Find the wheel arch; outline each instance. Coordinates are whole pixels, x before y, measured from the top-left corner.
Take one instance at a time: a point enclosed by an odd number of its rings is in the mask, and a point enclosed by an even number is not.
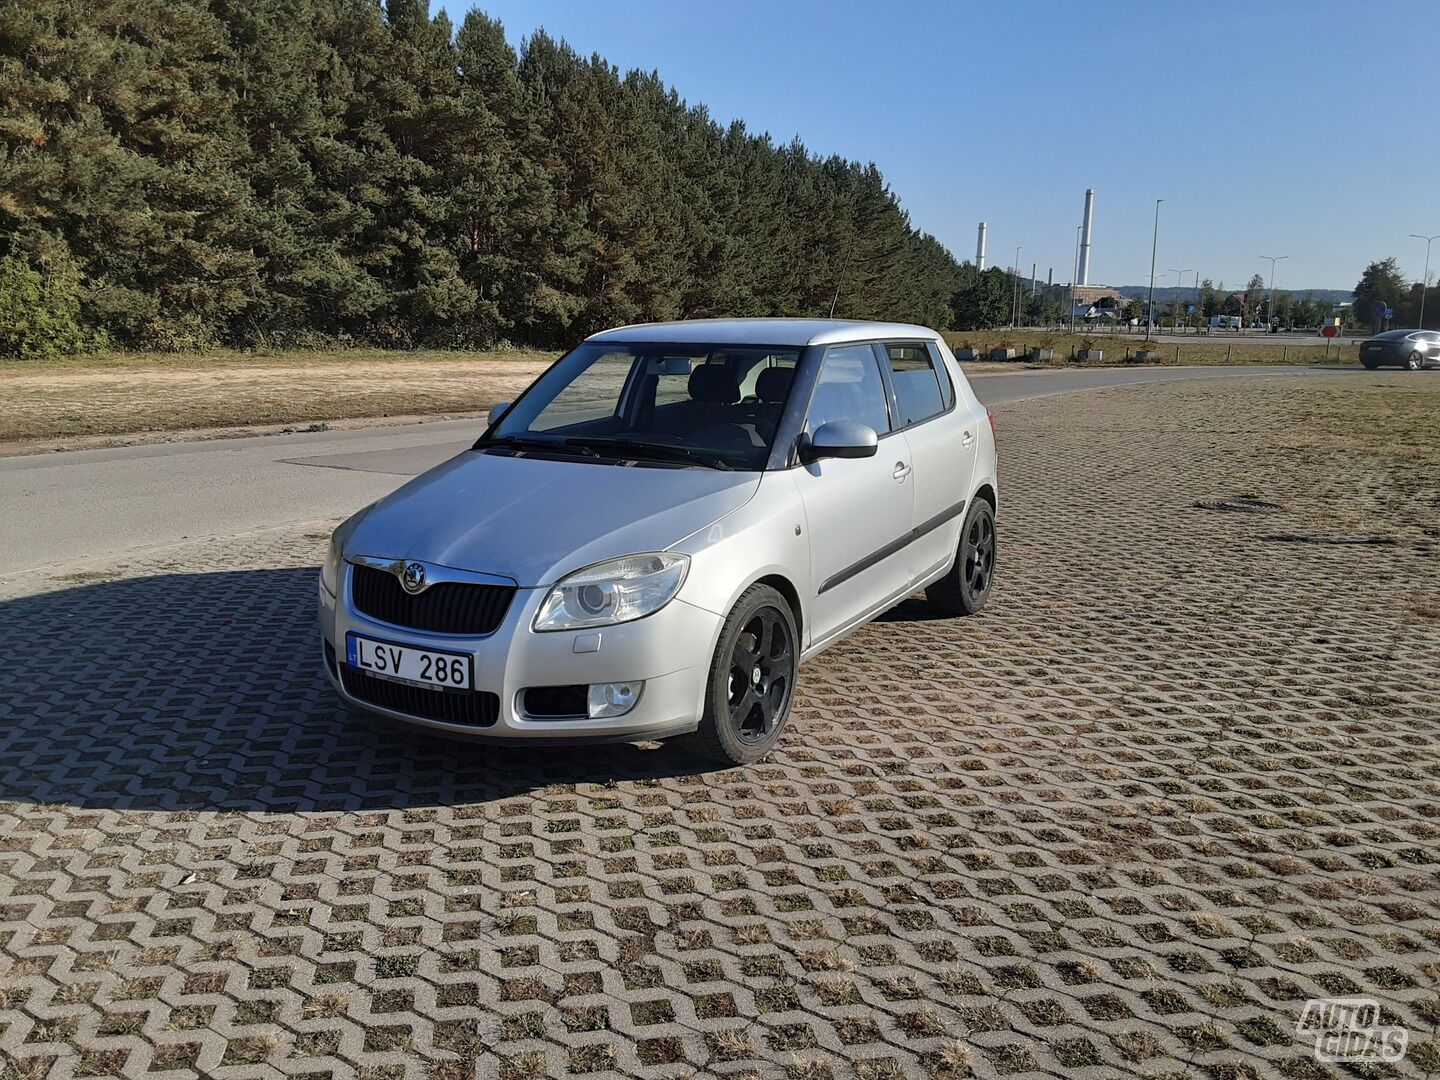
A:
[[[990,483],[985,482],[974,492],[974,498],[980,500],[987,502],[990,506],[992,513],[995,513],[998,509],[998,502],[996,493],[994,488]]]
[[[804,613],[798,590],[788,578],[779,573],[770,573],[757,579],[752,585],[766,585],[776,590],[787,602],[795,620],[798,643],[804,643]]]

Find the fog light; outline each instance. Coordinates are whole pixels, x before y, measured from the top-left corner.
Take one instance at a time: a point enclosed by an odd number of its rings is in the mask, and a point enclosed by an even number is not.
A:
[[[634,706],[644,685],[643,681],[590,684],[588,691],[588,716],[593,719],[615,717],[621,716],[629,712]]]

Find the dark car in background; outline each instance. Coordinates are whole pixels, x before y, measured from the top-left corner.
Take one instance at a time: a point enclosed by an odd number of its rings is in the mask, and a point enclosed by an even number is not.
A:
[[[1384,365],[1398,365],[1410,370],[1420,370],[1427,367],[1440,366],[1440,331],[1398,329],[1385,332],[1362,342],[1358,356],[1364,367],[1372,370]]]

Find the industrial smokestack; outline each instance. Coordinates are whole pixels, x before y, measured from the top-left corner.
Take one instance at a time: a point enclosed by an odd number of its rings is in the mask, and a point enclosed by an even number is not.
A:
[[[1085,191],[1084,210],[1078,274],[1078,283],[1083,286],[1089,284],[1089,273],[1094,192],[1092,188]]]
[[[978,227],[976,258],[976,265],[978,270],[983,271],[986,265],[986,236],[987,228],[986,223],[982,221]]]
[[[1054,284],[1053,279],[1053,267],[1048,269],[1047,280],[1047,287],[1053,287]]]
[[[1038,264],[1036,262],[1032,262],[1031,289],[1031,296],[1033,299],[1036,295],[1037,289],[1037,280],[1036,273]]]

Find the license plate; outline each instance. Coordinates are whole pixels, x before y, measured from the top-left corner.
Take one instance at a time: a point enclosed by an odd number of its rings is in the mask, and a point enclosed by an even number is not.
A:
[[[429,689],[472,689],[472,660],[468,655],[424,649],[363,637],[350,632],[347,636],[347,664],[374,676]]]

